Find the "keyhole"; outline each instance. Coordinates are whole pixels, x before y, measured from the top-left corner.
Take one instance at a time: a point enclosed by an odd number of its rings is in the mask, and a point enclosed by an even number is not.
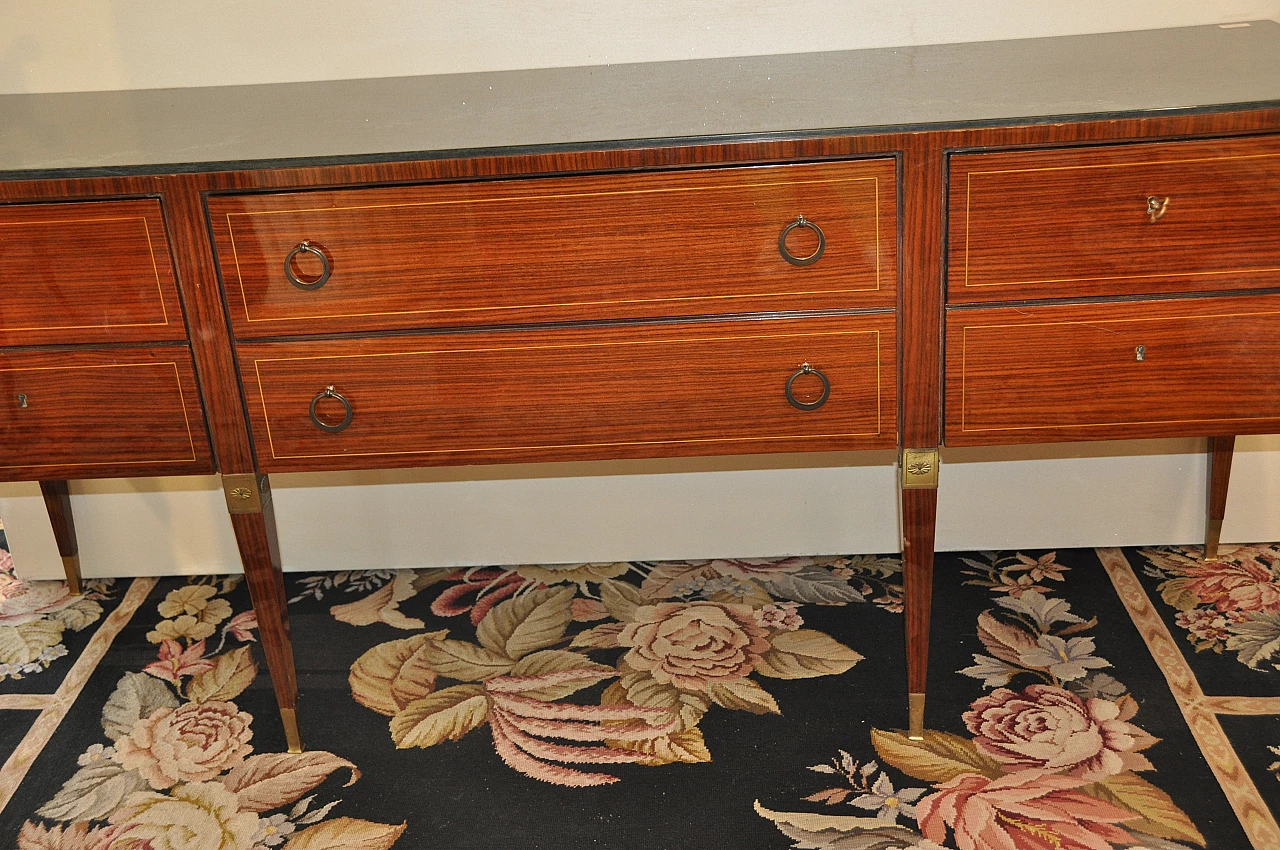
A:
[[[1138,345],[1135,350],[1135,359],[1137,362],[1141,362],[1145,361],[1145,356],[1146,350],[1144,345]]]
[[[17,400],[20,408],[24,409],[28,408],[28,402],[26,394],[19,393],[17,396]]]

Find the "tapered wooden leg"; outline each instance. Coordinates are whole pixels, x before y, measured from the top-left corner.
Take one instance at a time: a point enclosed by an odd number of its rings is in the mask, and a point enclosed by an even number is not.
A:
[[[937,497],[937,452],[919,453],[913,462],[909,452],[904,456],[901,494],[902,502],[905,615],[909,702],[908,737],[918,740],[923,738],[931,607]]]
[[[73,595],[80,595],[82,591],[82,581],[78,551],[78,546],[69,495],[68,482],[64,479],[39,482],[63,565],[69,592]]]
[[[1204,557],[1207,561],[1217,559],[1222,525],[1225,514],[1226,501],[1235,441],[1235,436],[1218,436],[1208,438],[1208,470],[1207,515]]]
[[[261,639],[282,719],[289,753],[302,753],[302,743],[297,718],[297,685],[274,511],[267,476],[255,474],[229,475],[222,476],[233,527],[245,572],[246,580],[257,617]]]

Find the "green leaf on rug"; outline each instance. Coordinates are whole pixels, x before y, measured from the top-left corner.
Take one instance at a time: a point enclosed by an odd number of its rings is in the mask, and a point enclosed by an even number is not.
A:
[[[764,714],[768,713],[781,714],[781,710],[773,696],[753,680],[743,679],[713,682],[708,685],[708,693],[712,700],[722,707],[733,710],[743,710],[756,714]]]
[[[823,632],[807,629],[802,629],[792,632],[783,632],[774,636],[771,641],[772,647],[762,655],[755,668],[762,675],[784,679],[795,679],[842,674],[863,659],[862,655],[835,640]]]
[[[1200,604],[1201,600],[1199,596],[1192,587],[1192,579],[1187,577],[1178,577],[1164,582],[1159,585],[1161,596],[1164,602],[1180,611],[1190,611],[1194,609]]]
[[[442,639],[425,641],[419,651],[422,657],[438,675],[464,682],[481,681],[508,673],[514,664],[513,660],[501,654],[465,641]]]
[[[406,822],[396,825],[384,824],[344,817],[339,817],[309,827],[297,833],[283,846],[282,850],[388,850],[406,829]]]
[[[586,630],[576,635],[571,642],[572,647],[595,649],[611,649],[619,647],[618,636],[624,627],[623,623],[607,623]]]
[[[397,748],[428,747],[446,740],[458,740],[468,732],[484,723],[489,713],[489,699],[481,685],[459,685],[442,690],[415,701],[394,716],[390,722],[390,731]]]
[[[0,626],[0,664],[26,664],[35,661],[44,650],[60,643],[62,639],[63,625],[59,620],[37,619],[15,626]]]
[[[80,631],[97,621],[103,613],[103,608],[99,603],[93,600],[82,597],[77,599],[65,608],[53,614],[52,618],[61,622],[65,627],[75,631]]]
[[[294,803],[306,793],[320,784],[333,772],[341,768],[351,769],[351,777],[344,787],[350,786],[360,778],[361,773],[352,762],[327,752],[314,751],[299,754],[275,753],[254,755],[219,779],[223,785],[237,795],[240,810],[262,812]]]
[[[607,739],[605,743],[607,747],[644,753],[653,757],[641,763],[651,766],[657,766],[680,762],[685,763],[706,763],[712,761],[712,757],[706,745],[702,731],[696,727],[693,727],[656,738],[641,740]]]
[[[1238,660],[1253,669],[1257,669],[1260,663],[1271,659],[1280,648],[1280,614],[1264,610],[1248,612],[1248,619],[1227,626],[1230,633],[1226,645],[1228,650],[1236,651]]]
[[[774,597],[798,602],[829,605],[838,605],[865,601],[863,595],[848,584],[846,580],[824,567],[816,565],[807,565],[794,572],[769,573],[753,576]]]
[[[913,740],[903,733],[872,729],[871,734],[873,746],[883,761],[914,778],[933,783],[945,782],[963,774],[971,773],[995,778],[1005,773],[999,763],[979,752],[972,741],[953,734],[925,729],[923,740]]]
[[[548,647],[560,641],[572,619],[571,602],[577,591],[575,586],[547,588],[499,603],[487,613],[477,628],[477,640],[486,649],[515,660],[534,651]]]
[[[385,715],[392,716],[415,700],[426,696],[434,690],[437,675],[421,649],[427,641],[442,639],[447,635],[447,629],[378,644],[364,653],[350,666],[349,681],[353,697],[362,705]]]
[[[535,689],[520,692],[521,696],[547,701],[557,700],[597,683],[602,680],[602,673],[610,677],[618,674],[615,668],[592,661],[582,654],[565,650],[543,650],[524,657],[513,667],[509,675],[530,677],[556,673],[582,672],[581,678],[559,682]]]
[[[1109,777],[1105,780],[1079,789],[1084,793],[1134,812],[1142,818],[1122,822],[1124,828],[1166,839],[1192,842],[1202,847],[1206,846],[1206,840],[1190,819],[1165,792],[1133,772],[1126,772]]]
[[[66,781],[55,797],[35,812],[40,816],[51,820],[64,821],[103,820],[119,806],[128,795],[148,787],[146,781],[135,771],[126,769],[115,761],[103,760],[81,768]]]
[[[640,607],[653,604],[642,596],[640,590],[630,583],[613,580],[607,580],[600,583],[601,600],[611,616],[623,623],[628,623],[634,620],[635,610]]]
[[[123,675],[115,690],[103,706],[102,725],[107,737],[114,741],[129,735],[138,720],[149,717],[159,708],[177,708],[180,702],[169,686],[160,680],[146,674],[129,672]]]
[[[246,645],[210,659],[214,664],[213,668],[202,672],[193,677],[188,686],[187,695],[191,702],[196,703],[232,700],[246,689],[256,677],[259,668],[253,658],[250,646]]]

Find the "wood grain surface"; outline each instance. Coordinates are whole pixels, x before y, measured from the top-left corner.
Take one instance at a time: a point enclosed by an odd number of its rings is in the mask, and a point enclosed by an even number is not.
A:
[[[1280,295],[1225,298],[1194,298],[1036,307],[950,310],[947,319],[947,445],[984,445],[1077,440],[1262,433],[1280,431],[1280,361],[1265,342],[1280,333]]]
[[[0,346],[84,342],[143,342],[185,339],[186,335],[159,200],[143,199],[106,202],[0,206]]]
[[[610,175],[211,198],[209,206],[233,322],[238,337],[451,325],[695,315],[789,309],[892,307],[896,299],[896,199],[893,160],[879,160],[638,175]],[[822,229],[826,249],[811,266],[788,263],[778,248],[782,230],[802,216]],[[287,280],[286,257],[305,240],[326,255],[332,274],[320,288],[306,291]],[[807,258],[818,249],[818,236],[811,228],[797,227],[788,235],[787,248],[794,257]],[[323,267],[319,257],[303,253],[291,259],[292,273],[306,284],[319,280]]]
[[[951,304],[1048,298],[1275,287],[1280,284],[1280,139],[1275,136],[1243,140],[1212,140],[1112,147],[1095,147],[957,155],[951,160],[948,298]],[[1157,214],[1154,221],[1148,211],[1150,197]]]
[[[29,480],[207,473],[213,470],[189,349],[179,345],[153,348],[78,349],[49,352],[0,352],[0,480]]]
[[[268,471],[689,455],[893,447],[895,440],[894,316],[884,314],[838,318],[605,328],[589,330],[455,335],[239,345],[241,366],[262,469]],[[785,383],[805,362],[826,375],[831,387],[828,401],[817,410],[798,410],[785,397]],[[349,401],[352,424],[340,433],[325,433],[310,420],[310,402],[329,385]],[[821,382],[815,375],[801,375],[792,388],[800,402],[813,402],[821,394]],[[339,425],[346,411],[338,400],[321,398],[316,415],[328,425]]]

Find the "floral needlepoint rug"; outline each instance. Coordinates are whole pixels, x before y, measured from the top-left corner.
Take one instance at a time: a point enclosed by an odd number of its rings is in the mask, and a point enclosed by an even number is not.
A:
[[[40,698],[40,690],[0,693],[0,737],[10,787],[0,780],[0,846],[34,850],[290,850],[415,848],[697,850],[893,850],[1075,850],[1280,847],[1273,809],[1280,809],[1280,651],[1267,631],[1280,615],[1280,550],[1244,546],[1218,565],[1205,565],[1191,549],[965,553],[938,556],[926,735],[907,738],[900,562],[877,556],[553,565],[294,574],[287,579],[307,752],[287,754],[247,594],[238,577],[172,579],[99,590],[98,609],[124,598],[93,638],[102,649],[73,696]],[[81,603],[9,604],[0,605],[0,629],[57,618],[64,633],[82,619],[64,612]],[[57,665],[31,647],[17,664]]]

